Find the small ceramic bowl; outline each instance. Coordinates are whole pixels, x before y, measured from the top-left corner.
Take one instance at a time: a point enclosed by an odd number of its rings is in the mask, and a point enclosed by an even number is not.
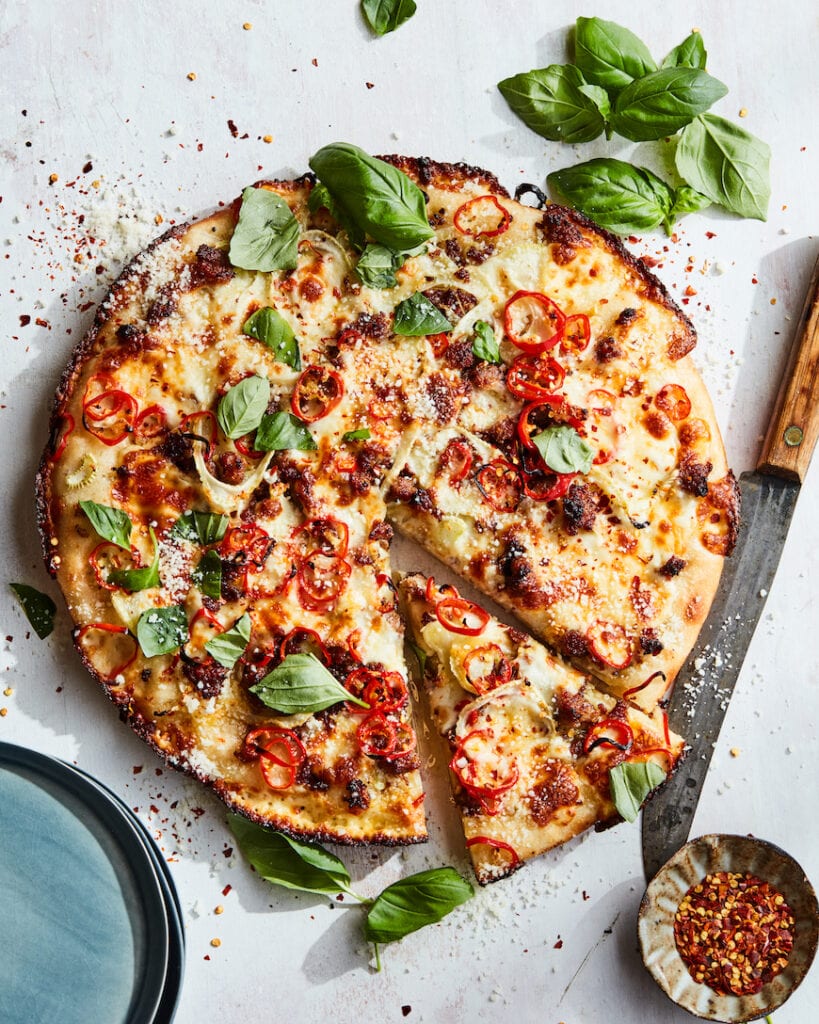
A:
[[[697,1017],[732,1024],[755,1020],[772,1012],[783,1004],[804,978],[814,958],[819,937],[819,909],[814,889],[798,863],[775,845],[752,837],[714,834],[701,837],[686,844],[667,862],[650,883],[642,900],[638,922],[638,934],[643,961],[649,972],[670,999]],[[718,872],[750,873],[768,882],[783,895],[795,918],[794,944],[786,967],[756,994],[742,996],[718,994],[708,987],[694,980],[678,952],[674,935],[674,921],[677,908],[690,887],[702,880],[705,875]]]

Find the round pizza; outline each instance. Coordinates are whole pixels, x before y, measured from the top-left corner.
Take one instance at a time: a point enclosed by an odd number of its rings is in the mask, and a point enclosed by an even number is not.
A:
[[[435,619],[423,645],[440,685],[476,675],[485,745],[460,737],[454,792],[470,796],[464,777],[532,779],[540,796],[502,785],[474,811],[502,821],[504,806],[549,841],[526,841],[534,853],[616,814],[599,757],[569,757],[570,744],[649,756],[671,771],[681,748],[657,710],[696,639],[739,527],[739,497],[706,391],[689,357],[696,333],[659,282],[611,236],[568,208],[512,199],[491,174],[475,168],[402,157],[373,158],[350,144],[332,144],[311,158],[312,173],[293,181],[262,181],[209,217],[171,230],[133,260],[112,288],[61,380],[38,482],[38,512],[47,565],[65,593],[81,658],[135,731],[172,765],[196,776],[237,812],[295,836],[347,843],[410,843],[425,840],[424,794],[412,715],[421,716],[404,658],[404,624],[389,547],[396,528],[517,618],[551,676],[538,705],[545,734],[560,734],[574,782],[537,766],[558,756],[542,743],[505,751],[491,705],[528,678],[523,631],[512,637],[441,576],[426,589],[416,632]],[[466,636],[483,653],[457,666],[447,652]],[[499,856],[504,871],[523,857]]]

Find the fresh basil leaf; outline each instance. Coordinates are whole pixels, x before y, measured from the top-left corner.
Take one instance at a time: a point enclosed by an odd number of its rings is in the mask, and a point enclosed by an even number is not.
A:
[[[600,107],[600,94],[588,95],[588,84],[574,65],[550,65],[549,67],[515,75],[498,83],[498,88],[511,108],[531,130],[549,140],[573,143],[587,142],[599,136],[604,130],[606,119]]]
[[[218,601],[221,597],[222,571],[222,562],[219,554],[216,550],[212,549],[205,553],[192,573],[192,581],[204,595]]]
[[[232,236],[228,257],[233,266],[248,270],[270,271],[295,269],[298,262],[298,245],[300,230],[298,222],[283,198],[269,189],[249,187],[243,191],[238,221]]]
[[[24,583],[9,583],[17,598],[30,624],[39,638],[44,639],[50,635],[53,630],[56,605],[50,596]]]
[[[357,250],[363,250],[365,246],[364,233],[338,208],[326,186],[320,182],[316,182],[312,189],[308,198],[308,209],[315,214],[321,207],[325,208],[333,219],[347,232],[351,245]]]
[[[393,31],[413,16],[417,10],[414,0],[361,0],[361,9],[366,20],[374,33],[381,36]]]
[[[215,543],[222,539],[226,531],[229,520],[226,516],[220,514],[193,510],[185,512],[176,521],[171,531],[171,536],[207,545]]]
[[[342,440],[347,442],[361,440],[368,440],[371,436],[371,432],[369,428],[361,428],[345,432],[342,436]]]
[[[479,320],[474,323],[474,336],[472,347],[472,351],[476,358],[495,364],[501,363],[498,343],[495,336],[493,327],[485,321]]]
[[[148,608],[140,615],[137,625],[137,639],[144,656],[151,657],[169,653],[177,649],[189,639],[189,629],[185,609],[177,605]]]
[[[579,17],[576,21],[575,34],[575,63],[587,81],[605,89],[613,95],[632,82],[656,70],[656,64],[644,43],[631,31],[615,23],[594,17],[590,18]]]
[[[251,619],[249,613],[244,613],[234,624],[231,628],[215,636],[205,644],[205,649],[221,666],[231,669],[244,652],[250,639],[251,627]]]
[[[278,360],[296,370],[301,370],[302,366],[299,346],[292,328],[288,322],[272,307],[264,307],[255,311],[244,323],[242,329],[243,334],[259,340],[272,351]]]
[[[393,330],[396,335],[409,336],[423,336],[450,331],[452,326],[446,316],[425,296],[419,291],[399,303],[395,309]]]
[[[603,227],[620,234],[626,234],[654,228],[668,216],[673,202],[672,191],[661,179],[648,170],[625,162],[609,158],[599,158],[549,174],[547,181],[550,188],[561,195],[571,204]]]
[[[471,898],[474,894],[473,887],[450,866],[421,872],[399,880],[386,888],[376,899],[368,911],[364,927],[365,936],[370,942],[385,943],[396,941],[425,926],[439,921],[457,907]]]
[[[266,706],[286,714],[317,712],[345,700],[365,708],[369,705],[355,697],[343,687],[312,653],[288,654],[280,664],[250,689]]]
[[[256,430],[265,414],[270,398],[270,385],[267,379],[258,375],[254,375],[245,378],[227,391],[220,401],[217,410],[217,421],[227,438],[236,439]]]
[[[689,213],[697,212],[711,205],[711,200],[706,196],[686,184],[674,190],[674,198],[672,206],[667,216],[664,220],[667,232],[671,234],[677,220]]]
[[[406,256],[402,253],[397,253],[382,245],[372,244],[366,246],[355,268],[356,273],[364,286],[376,289],[385,289],[395,287],[398,283],[395,273],[404,263]]]
[[[639,814],[640,807],[650,792],[666,779],[666,773],[657,763],[650,761],[625,761],[609,770],[609,779],[612,799],[618,812],[625,821],[634,822]]]
[[[770,196],[769,163],[771,150],[766,143],[726,119],[710,114],[703,114],[683,130],[675,155],[677,171],[688,184],[728,210],[743,217],[765,220]]]
[[[318,845],[298,840],[256,824],[238,815],[229,815],[228,824],[243,854],[261,877],[272,884],[295,890],[320,894],[335,894],[341,891],[349,891],[350,876],[342,861]]]
[[[153,528],[149,526],[149,532],[154,548],[154,555],[151,565],[143,568],[122,570],[113,570],[108,574],[107,582],[120,587],[131,593],[153,588],[161,585],[159,570],[159,548]]]
[[[317,445],[305,424],[293,414],[281,411],[276,413],[264,416],[256,434],[254,449],[258,451],[299,450],[316,450]]]
[[[132,528],[132,522],[128,514],[121,510],[88,500],[79,502],[80,507],[88,518],[97,534],[104,539],[128,551],[130,550],[130,536]]]
[[[428,222],[424,194],[406,174],[389,164],[370,156],[359,148],[347,143],[334,143],[322,148],[310,159],[309,164],[329,193],[338,211],[361,231],[382,245],[397,252],[413,248],[433,236],[433,231]]]
[[[705,49],[701,34],[693,31],[683,42],[673,49],[669,53],[662,63],[661,68],[678,67],[687,67],[705,69],[707,61],[707,53]]]
[[[563,425],[549,427],[532,437],[532,441],[538,449],[547,466],[555,472],[560,474],[577,473],[588,473],[593,463],[594,451],[573,427]]]
[[[406,641],[414,654],[417,660],[421,679],[423,680],[425,676],[425,671],[428,658],[427,654],[421,646],[410,640]]]
[[[605,89],[593,84],[587,83],[579,86],[579,91],[593,101],[606,122],[611,118],[611,104],[609,96]]]
[[[728,92],[726,86],[700,69],[684,67],[673,67],[657,71],[635,81],[621,92],[614,103],[611,120],[612,130],[633,141],[645,141],[656,140],[676,133]]]

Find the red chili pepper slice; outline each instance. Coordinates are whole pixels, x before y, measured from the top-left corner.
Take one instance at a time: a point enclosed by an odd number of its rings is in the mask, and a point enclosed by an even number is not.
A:
[[[354,660],[360,663],[363,663],[363,658],[358,650],[361,640],[361,631],[358,629],[351,631],[347,639],[347,647]]]
[[[363,699],[372,709],[376,707],[383,712],[397,711],[407,704],[408,698],[407,684],[399,672],[387,671],[372,674],[363,691]]]
[[[262,451],[256,451],[253,446],[255,438],[255,432],[250,434],[245,435],[234,440],[234,445],[236,449],[243,457],[257,460],[263,458],[266,453]]]
[[[690,414],[692,406],[688,395],[684,388],[677,384],[667,384],[657,394],[654,399],[656,406],[668,416],[672,421],[677,422],[687,418]]]
[[[220,545],[220,553],[223,558],[230,559],[237,564],[251,566],[257,571],[262,568],[273,544],[272,540],[266,531],[254,523],[229,528],[223,538]]]
[[[566,319],[560,345],[562,353],[579,353],[587,347],[591,338],[591,331],[589,317],[584,314],[574,314]]]
[[[291,400],[291,408],[294,415],[306,423],[312,423],[328,415],[340,402],[344,393],[344,386],[341,376],[336,372],[324,367],[310,365],[302,372],[297,381]]]
[[[598,620],[587,631],[586,636],[592,656],[605,665],[615,670],[625,669],[631,662],[633,657],[633,644],[631,639],[623,626],[619,624]]]
[[[436,615],[440,623],[449,630],[462,635],[473,636],[480,635],[490,620],[489,614],[479,606],[460,597],[449,596],[439,601],[436,607]]]
[[[497,644],[490,643],[472,649],[463,660],[462,669],[465,677],[479,695],[483,695],[510,680],[512,675],[512,664]]]
[[[668,716],[667,712],[663,709],[661,712],[663,724],[664,738],[667,747],[671,747],[670,730]]]
[[[166,431],[167,427],[165,410],[159,404],[154,404],[142,410],[137,417],[134,426],[134,436],[139,440],[151,439],[161,435]]]
[[[133,558],[131,563],[127,564],[123,562],[124,550],[118,545],[104,540],[94,548],[90,554],[88,559],[93,571],[97,584],[104,589],[111,591],[120,591],[125,589],[108,581],[108,574],[113,570],[118,570],[132,566],[138,567],[138,559]]]
[[[120,389],[113,389],[99,393],[90,399],[83,405],[83,425],[86,430],[107,446],[113,446],[118,444],[133,431],[138,411],[138,403],[132,395]]]
[[[349,529],[346,523],[334,517],[316,517],[308,520],[294,531],[294,537],[301,537],[306,541],[308,550],[316,550],[325,555],[343,559],[348,552],[349,544]]]
[[[471,849],[474,845],[485,845],[507,854],[510,859],[507,869],[512,870],[520,864],[520,857],[511,845],[501,840],[490,837],[480,835],[469,838],[466,842],[467,849]]]
[[[182,417],[179,427],[181,433],[193,440],[199,440],[207,445],[206,457],[208,461],[212,456],[218,434],[218,426],[215,414],[209,410],[200,410]]]
[[[75,641],[80,650],[93,667],[93,663],[85,650],[84,641],[87,635],[93,631],[99,631],[126,636],[133,643],[133,651],[129,657],[104,674],[95,670],[103,682],[113,682],[136,660],[139,650],[136,639],[130,635],[128,629],[124,626],[100,622],[86,624],[75,631]]]
[[[524,495],[535,501],[553,501],[565,496],[577,474],[576,473],[556,474],[539,469],[529,471],[522,470],[521,475]]]
[[[188,639],[180,649],[180,656],[182,660],[191,663],[200,663],[210,661],[211,657],[205,649],[205,644],[216,635],[224,632],[225,628],[213,614],[204,607],[198,609],[190,623]],[[191,654],[190,650],[195,650],[197,655]]]
[[[299,737],[291,729],[262,727],[251,730],[245,738],[243,749],[245,756],[254,759],[258,756],[260,769],[266,784],[273,790],[284,790],[290,788],[296,781],[298,770],[306,757],[306,751]]]
[[[565,378],[565,368],[552,357],[540,354],[523,354],[516,357],[509,368],[506,378],[507,387],[511,394],[524,401],[531,401],[552,396],[553,392],[561,387]]]
[[[469,754],[468,745],[471,741],[492,739],[491,730],[477,730],[470,733],[460,741],[450,762],[449,767],[465,790],[479,802],[487,814],[492,816],[498,812],[501,797],[515,786],[519,778],[517,765],[513,764],[507,778],[496,779],[497,772],[496,768],[488,769],[485,762],[481,767],[490,774],[490,778],[484,779],[478,776],[479,767]]]
[[[622,695],[623,699],[627,699],[636,693],[640,692],[651,684],[655,678],[660,677],[665,681],[667,680],[666,674],[662,671],[655,671],[642,683],[625,691]]]
[[[467,442],[461,439],[455,438],[450,440],[438,459],[442,468],[449,468],[449,481],[451,485],[456,485],[465,479],[471,469],[474,457],[473,449]]]
[[[396,731],[396,724],[385,716],[381,711],[376,711],[369,714],[358,727],[357,736],[361,752],[366,756],[376,756],[389,757],[395,749],[397,736]]]
[[[427,336],[427,340],[432,348],[433,354],[436,358],[441,358],[448,348],[450,343],[450,334],[443,332]]]
[[[338,345],[357,345],[366,343],[366,339],[363,333],[352,327],[349,327],[342,330],[338,335],[336,341]]]
[[[68,443],[69,438],[75,428],[75,421],[73,416],[69,413],[63,413],[58,422],[60,428],[58,431],[56,423],[51,443],[54,450],[50,457],[50,461],[55,462],[59,460],[63,454]]]
[[[457,588],[453,585],[447,583],[443,584],[439,587],[436,586],[434,577],[428,577],[425,589],[425,599],[430,604],[435,604],[440,600],[442,595],[445,596],[460,597]]]
[[[281,642],[279,648],[279,656],[282,661],[290,654],[299,653],[309,653],[313,654],[326,664],[330,661],[329,654],[318,633],[311,629],[304,627],[295,627],[288,632]]]
[[[514,512],[520,501],[522,493],[522,486],[518,469],[513,464],[502,458],[497,458],[480,469],[475,478],[478,487],[487,503],[496,511],[504,513]]]
[[[561,340],[566,318],[563,313],[552,299],[541,293],[521,290],[515,293],[506,304],[504,312],[504,327],[507,337],[519,348],[525,352],[536,354],[552,348]]]
[[[605,746],[612,747],[627,753],[633,745],[633,731],[626,721],[609,718],[595,723],[586,734],[583,745],[583,753],[587,754],[598,746]]]
[[[494,195],[483,195],[468,201],[459,207],[454,214],[453,222],[455,227],[460,233],[474,237],[494,237],[504,233],[508,230],[512,220],[511,214],[498,201]]]
[[[308,554],[299,564],[296,576],[302,606],[309,610],[322,611],[335,602],[344,590],[352,570],[351,565],[343,559],[326,555],[317,550]]]
[[[671,771],[674,764],[674,757],[672,751],[666,747],[658,747],[643,748],[637,751],[630,753],[626,760],[630,762],[648,761],[654,755],[663,755],[667,760],[666,774]]]
[[[532,436],[546,428],[549,424],[553,422],[549,413],[549,409],[560,407],[564,402],[563,396],[557,395],[545,395],[537,400],[531,402],[522,409],[517,425],[517,435],[522,445],[526,448],[533,450],[537,450]]]

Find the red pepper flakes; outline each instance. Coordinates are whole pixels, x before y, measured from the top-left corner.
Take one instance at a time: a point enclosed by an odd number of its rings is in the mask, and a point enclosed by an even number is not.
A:
[[[748,873],[719,872],[710,874],[689,889],[675,913],[674,931],[676,946],[692,977],[718,994],[750,995],[757,992],[783,970],[793,947],[794,917],[782,894],[765,881]]]

